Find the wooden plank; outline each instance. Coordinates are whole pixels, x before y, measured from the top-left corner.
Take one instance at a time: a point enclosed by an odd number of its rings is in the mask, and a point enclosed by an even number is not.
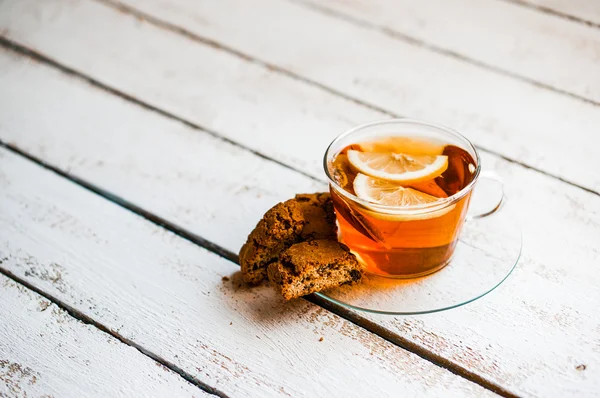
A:
[[[251,289],[241,286],[238,266],[213,254],[58,176],[4,149],[0,149],[0,243],[3,257],[1,267],[75,308],[124,338],[177,365],[187,373],[226,394],[236,396],[292,396],[308,397],[330,395],[384,396],[392,391],[408,396],[437,396],[444,394],[465,396],[496,395],[489,391],[390,343],[345,320],[303,300],[286,303],[268,285]]]
[[[0,55],[0,79],[3,95],[0,101],[0,125],[3,141],[21,145],[34,153],[38,153],[34,148],[48,148],[50,156],[45,159],[63,170],[76,172],[81,167],[88,171],[84,174],[88,180],[148,209],[161,209],[156,214],[174,223],[190,227],[189,222],[193,222],[192,230],[202,236],[210,236],[212,241],[236,252],[258,220],[256,214],[262,214],[283,197],[291,197],[298,192],[313,192],[326,189],[325,183],[313,181],[299,174],[282,172],[278,165],[264,160],[244,150],[202,132],[134,106],[119,98],[107,95],[86,84],[77,84],[60,72],[28,63],[26,59],[5,50]],[[32,96],[23,89],[27,86],[36,88],[37,96]],[[22,117],[26,109],[37,117]],[[56,101],[57,94],[68,102]],[[22,140],[27,137],[32,140],[27,143]],[[61,141],[64,145],[54,146]],[[115,179],[114,175],[125,177]]]
[[[143,2],[138,4],[193,31],[235,47],[352,96],[366,100],[389,110],[454,126],[481,145],[593,190],[600,191],[600,175],[594,172],[600,165],[594,146],[579,143],[593,142],[600,120],[600,109],[595,106],[470,65],[353,25],[299,6],[275,0],[258,0],[251,5],[242,1],[230,0],[217,2],[190,2],[178,7],[176,3]],[[327,142],[341,131],[359,122],[385,117],[384,113],[378,113],[255,63],[189,39],[93,2],[60,0],[55,2],[13,1],[0,4],[0,26],[8,37],[44,53],[95,78],[181,117],[209,128],[284,162],[320,176],[320,156]],[[268,28],[254,21],[260,21],[265,12],[282,17],[268,19]],[[285,135],[286,145],[280,145],[273,134]]]
[[[600,104],[600,72],[598,66],[598,51],[600,47],[600,30],[592,27],[510,3],[494,0],[431,0],[416,2],[408,0],[349,0],[299,0],[304,4],[316,6],[359,24],[369,24],[375,29],[387,32],[404,41],[415,41],[444,54],[455,56],[483,67],[547,86]]]
[[[248,175],[231,171],[231,158],[253,170],[252,159],[213,138],[134,106],[46,66],[28,62],[25,58],[10,57],[2,56],[0,83],[9,99],[0,106],[0,138],[78,177],[82,178],[169,220],[175,220],[183,228],[220,244],[230,250],[237,251],[248,232],[267,206],[312,186],[313,181],[260,158],[261,174],[246,190]],[[522,262],[503,287],[487,297],[466,307],[430,316],[401,318],[374,316],[368,318],[388,329],[390,336],[406,344],[429,350],[453,364],[470,370],[484,379],[502,386],[519,395],[572,394],[576,391],[589,394],[600,389],[599,320],[594,309],[600,301],[596,268],[600,257],[597,245],[600,237],[600,203],[597,196],[497,158],[484,156],[484,168],[496,171],[509,182],[510,201],[517,204],[517,217],[523,225],[525,248]],[[188,179],[191,169],[208,173],[203,151],[214,152],[213,168],[220,171],[219,179]],[[232,191],[250,212],[232,214],[237,209],[222,206],[221,202],[234,203]],[[226,224],[230,234],[216,232]],[[251,196],[264,195],[264,202]],[[198,208],[213,209],[209,214]],[[291,187],[285,181],[297,181]],[[214,190],[207,198],[202,195]],[[242,196],[247,191],[255,193]]]
[[[213,397],[189,383],[175,373],[111,336],[70,316],[66,311],[31,290],[0,274],[0,311],[2,315],[0,325],[0,397],[49,397],[162,396]],[[0,252],[0,263],[4,262],[7,254],[4,249],[6,245],[2,244]]]
[[[520,4],[524,4],[540,11],[548,12],[557,15],[580,21],[594,27],[600,27],[600,4],[594,0],[532,0],[508,0]]]

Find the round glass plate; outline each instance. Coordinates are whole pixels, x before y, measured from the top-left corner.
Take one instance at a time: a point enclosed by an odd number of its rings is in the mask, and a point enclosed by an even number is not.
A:
[[[454,254],[449,264],[436,273],[416,279],[393,279],[367,273],[360,284],[349,285],[316,294],[325,299],[352,309],[382,314],[399,315],[411,315],[438,312],[464,305],[482,297],[496,288],[508,277],[515,267],[520,256],[522,244],[521,230],[509,206],[504,205],[499,211],[483,218],[470,219],[466,221]]]

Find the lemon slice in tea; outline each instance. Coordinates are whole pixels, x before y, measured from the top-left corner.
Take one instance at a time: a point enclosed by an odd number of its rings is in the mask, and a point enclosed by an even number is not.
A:
[[[447,145],[445,142],[432,139],[427,139],[427,140],[410,137],[393,136],[391,137],[381,137],[375,140],[362,142],[353,145],[351,149],[355,149],[364,152],[397,152],[408,153],[416,155],[442,155],[444,150]]]
[[[409,187],[404,187],[396,183],[375,178],[359,173],[354,180],[353,187],[356,194],[361,199],[378,204],[397,207],[406,209],[396,213],[386,213],[375,211],[364,210],[370,215],[377,218],[393,221],[428,219],[442,216],[452,210],[456,206],[453,205],[432,211],[425,211],[421,209],[410,209],[411,206],[434,203],[441,199]]]
[[[432,155],[413,155],[402,153],[361,152],[356,150],[348,150],[347,154],[350,164],[364,174],[384,180],[405,184],[413,183],[430,180],[442,174],[448,168],[448,160],[447,156],[441,155],[436,156]]]

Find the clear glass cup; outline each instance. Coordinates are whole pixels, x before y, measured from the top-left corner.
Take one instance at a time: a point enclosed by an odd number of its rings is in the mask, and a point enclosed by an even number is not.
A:
[[[409,119],[393,119],[366,124],[354,128],[337,137],[329,146],[324,157],[324,166],[329,182],[339,230],[339,238],[362,262],[366,263],[368,272],[387,277],[400,278],[416,278],[432,273],[444,267],[450,262],[469,208],[472,191],[480,179],[481,169],[480,157],[476,149],[468,139],[450,128],[422,121]],[[449,164],[454,161],[466,163],[457,164],[462,172],[471,174],[462,176],[467,183],[457,192],[447,197],[443,197],[432,203],[407,206],[392,206],[375,203],[362,199],[340,186],[334,174],[333,161],[342,150],[354,144],[389,140],[390,137],[435,143],[444,146],[444,154],[448,156]],[[486,211],[474,217],[483,217],[498,210],[503,199],[503,189],[499,198],[494,198],[494,204]],[[449,176],[445,181],[443,173],[440,181],[451,183]]]

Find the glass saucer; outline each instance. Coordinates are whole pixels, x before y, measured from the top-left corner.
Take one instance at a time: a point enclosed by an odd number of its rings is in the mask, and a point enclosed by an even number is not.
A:
[[[486,217],[471,219],[466,221],[454,254],[449,264],[439,271],[424,277],[412,279],[393,279],[366,273],[361,283],[316,293],[320,297],[351,309],[381,314],[398,315],[408,315],[432,313],[459,307],[482,297],[496,288],[510,275],[519,260],[522,245],[521,230],[513,211],[505,204],[500,210]]]

